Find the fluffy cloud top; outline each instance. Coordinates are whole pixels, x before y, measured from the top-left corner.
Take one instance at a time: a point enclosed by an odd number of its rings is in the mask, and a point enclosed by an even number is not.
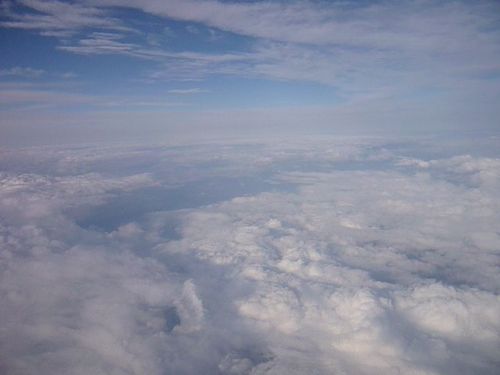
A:
[[[265,144],[187,147],[183,148],[153,147],[3,150],[2,156],[9,161],[0,183],[0,371],[6,374],[198,374],[375,374],[493,374],[499,371],[500,309],[498,259],[500,251],[500,162],[498,157],[440,152],[415,155],[426,148],[398,141],[345,139],[290,144],[286,147]],[[118,199],[131,205],[143,203],[159,191],[163,198],[111,229],[97,225],[82,227],[77,223]],[[160,201],[167,201],[184,188],[183,199],[202,203],[168,211]],[[242,182],[223,194],[212,185],[227,184],[230,178]],[[427,149],[435,151],[437,143],[430,142]]]

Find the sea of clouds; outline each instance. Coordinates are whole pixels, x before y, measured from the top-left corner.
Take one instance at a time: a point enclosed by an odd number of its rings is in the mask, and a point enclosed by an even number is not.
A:
[[[112,146],[44,147],[0,150],[0,374],[72,374],[76,375],[169,374],[498,374],[500,370],[500,138],[485,138],[476,142],[429,139],[345,138],[317,140],[188,146]]]

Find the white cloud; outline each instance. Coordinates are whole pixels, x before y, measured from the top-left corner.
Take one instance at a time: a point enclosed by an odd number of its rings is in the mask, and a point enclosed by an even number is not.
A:
[[[497,21],[498,7],[495,2],[458,2],[408,1],[398,2],[386,1],[368,4],[299,2],[291,4],[271,1],[252,3],[241,3],[210,1],[170,1],[159,3],[155,1],[136,2],[117,0],[91,2],[78,6],[56,1],[43,2],[31,1],[22,3],[39,13],[22,13],[11,10],[6,13],[12,20],[1,23],[5,27],[38,29],[46,34],[71,33],[81,29],[89,32],[74,40],[68,40],[57,48],[70,52],[85,54],[126,54],[133,57],[157,60],[163,64],[157,74],[171,79],[180,73],[185,78],[199,78],[207,75],[222,74],[315,82],[338,87],[347,97],[363,91],[365,96],[382,91],[396,97],[412,88],[438,88],[441,95],[446,91],[467,93],[476,85],[484,86],[484,76],[498,71],[498,66],[493,63],[500,56],[498,30],[491,26]],[[114,38],[96,37],[95,28],[114,32],[133,31],[111,15],[119,7],[129,7],[167,19],[201,23],[206,26],[253,38],[254,42],[244,53],[233,53],[237,59],[227,60],[227,53],[200,54],[193,51],[181,53],[163,49]],[[186,29],[193,31],[196,27],[191,24]],[[183,59],[177,67],[175,63],[178,58]],[[119,35],[124,39],[127,33]]]
[[[1,306],[0,354],[4,373],[49,374],[71,367],[75,374],[148,373],[301,374],[305,373],[418,374],[495,373],[499,366],[496,356],[500,342],[500,279],[497,272],[500,168],[497,157],[422,155],[424,148],[401,142],[346,138],[338,140],[296,141],[281,147],[275,144],[169,147],[47,148],[2,151],[3,159],[11,161],[0,185],[0,292],[4,297]],[[198,185],[206,194],[217,180],[225,186],[228,177],[271,179],[276,186],[287,181],[293,188],[241,195],[222,202],[176,211],[157,211],[157,206],[108,232],[78,227],[77,216],[124,194],[133,206],[149,199],[152,187],[169,188]],[[170,189],[162,199],[172,199]]]
[[[266,339],[271,351],[294,368],[296,359],[287,358],[286,352],[300,351],[331,370],[365,373],[452,373],[464,368],[487,373],[495,367],[495,349],[499,344],[498,314],[500,303],[496,293],[500,284],[494,264],[497,251],[490,246],[470,245],[473,237],[496,233],[498,194],[489,189],[488,183],[479,185],[480,190],[465,188],[425,174],[410,175],[390,172],[347,172],[319,174],[293,174],[285,177],[304,184],[298,194],[268,193],[246,198],[239,198],[200,212],[187,213],[181,240],[169,242],[162,250],[175,253],[189,251],[207,261],[236,269],[233,275],[241,275],[254,285],[252,294],[240,296],[237,303],[239,314],[251,322]],[[280,219],[281,227],[266,225],[270,217]],[[482,315],[482,308],[486,303],[491,308]],[[477,350],[471,349],[479,342],[485,343]],[[481,159],[474,159],[477,165],[485,165]],[[463,350],[470,352],[468,356],[462,357]]]
[[[45,73],[45,71],[40,69],[36,69],[28,67],[12,67],[14,68],[6,69],[0,69],[0,77],[5,76],[23,77],[28,78],[35,78],[39,77]]]
[[[189,88],[187,89],[172,89],[168,91],[169,94],[182,95],[189,95],[194,94],[205,93],[209,91],[199,88]]]
[[[79,92],[72,87],[67,87],[48,84],[27,84],[20,82],[15,82],[9,83],[5,82],[0,84],[0,108],[4,114],[9,112],[15,116],[20,113],[26,113],[29,109],[31,114],[39,118],[41,112],[46,111],[45,113],[57,110],[60,114],[62,104],[65,109],[74,108],[78,108],[87,110],[90,108],[120,108],[135,109],[147,107],[168,108],[174,106],[183,106],[189,104],[184,102],[168,100],[167,95],[162,99],[161,97],[148,95],[144,96],[109,96],[86,94]],[[62,77],[66,80],[71,79],[71,75],[64,74]],[[109,47],[104,47],[102,53],[107,53]]]
[[[131,54],[134,47],[133,44],[120,41],[123,37],[122,35],[115,33],[94,32],[87,37],[78,40],[78,46],[64,45],[58,47],[59,49],[81,54]]]
[[[95,99],[91,96],[72,92],[65,92],[61,90],[51,90],[35,87],[16,87],[12,85],[8,85],[0,94],[0,100],[5,109],[15,111],[16,106],[39,108],[59,106],[63,104],[68,105],[74,105],[91,104],[95,103]]]
[[[65,38],[70,36],[78,31],[88,27],[121,30],[125,29],[118,20],[107,16],[106,12],[100,9],[82,4],[72,4],[60,1],[20,0],[7,7],[4,14],[5,18],[0,24],[0,26],[7,28],[16,28],[32,30],[39,30],[42,35]],[[29,10],[21,11],[18,9],[19,5]]]
[[[329,127],[341,125],[347,128],[363,126],[380,129],[395,128],[415,130],[450,127],[470,128],[471,122],[489,130],[497,130],[499,86],[498,79],[500,52],[500,38],[497,26],[498,3],[492,1],[470,2],[438,1],[383,1],[375,3],[329,2],[285,2],[265,1],[240,3],[212,1],[110,1],[90,1],[79,5],[56,1],[23,1],[23,12],[19,5],[5,6],[5,19],[0,26],[30,30],[59,38],[57,50],[86,55],[120,55],[148,61],[136,70],[135,80],[145,83],[163,84],[167,81],[198,81],[219,76],[307,83],[325,86],[327,103],[321,108],[302,108],[298,111],[312,111],[310,124],[322,123]],[[206,45],[202,50],[187,43],[182,51],[169,47],[170,43],[160,43],[164,35],[155,35],[122,18],[124,7],[162,18],[166,24],[174,20],[210,33],[220,33],[226,41],[245,40],[229,51],[226,44],[205,38]],[[51,124],[83,121],[78,117],[61,119],[59,107],[78,94],[52,90],[50,93],[29,93],[50,96],[55,105],[27,103],[30,109],[50,109],[53,113],[39,121]],[[93,103],[102,101],[110,107],[131,107],[133,101],[139,102],[138,107],[168,108],[171,104],[153,99],[108,100],[98,97]],[[6,127],[19,128],[18,123],[29,123],[24,105],[15,106],[2,119]],[[200,118],[218,117],[213,122],[237,122],[246,115],[237,114],[232,119],[228,112],[223,114],[201,113]],[[93,119],[84,123],[109,123],[108,113],[89,113],[85,103],[77,103]],[[297,115],[288,116],[288,109],[275,123],[295,123]],[[178,115],[168,123],[191,123],[191,114]],[[28,93],[14,92],[2,95],[8,104]],[[254,123],[260,123],[274,116],[279,110],[270,110]],[[114,114],[116,124],[128,120],[128,115]],[[149,123],[148,114],[132,123]],[[297,94],[304,88],[298,85]]]
[[[198,22],[227,31],[260,38],[287,42],[313,44],[348,44],[356,46],[412,48],[439,48],[446,44],[449,48],[456,48],[461,41],[455,41],[455,45],[448,45],[448,38],[451,32],[458,31],[465,36],[470,36],[469,31],[480,25],[486,24],[495,17],[488,13],[496,8],[496,4],[485,2],[471,7],[467,4],[447,2],[441,3],[404,1],[400,3],[386,2],[359,5],[347,3],[329,4],[328,7],[320,3],[294,3],[290,4],[267,1],[255,3],[239,3],[212,1],[171,1],[160,3],[152,1],[144,1],[139,4],[129,1],[111,0],[95,2],[101,5],[124,6],[135,7],[149,13],[181,20]],[[444,18],[446,22],[434,22]]]
[[[491,60],[498,60],[498,32],[489,27],[496,19],[498,8],[493,2],[469,3],[441,2],[383,2],[361,5],[346,3],[325,4],[304,2],[289,4],[273,2],[243,3],[224,3],[216,1],[172,1],[160,3],[144,1],[139,4],[128,1],[113,0],[103,3],[109,5],[135,7],[149,13],[178,20],[199,22],[209,26],[269,42],[263,49],[279,49],[279,58],[264,60],[255,67],[255,72],[267,74],[274,78],[303,79],[338,84],[351,75],[366,79],[387,81],[380,74],[390,74],[395,79],[413,79],[415,83],[436,85],[436,79],[445,80],[457,72],[480,72],[491,68]],[[311,46],[322,46],[319,50]]]

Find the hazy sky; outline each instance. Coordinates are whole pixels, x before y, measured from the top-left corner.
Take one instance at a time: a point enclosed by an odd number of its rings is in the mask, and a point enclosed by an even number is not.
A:
[[[500,114],[497,103],[500,95],[500,3],[496,1],[207,1],[200,0],[88,1],[73,2],[27,0],[2,2],[0,10],[0,122],[3,144],[50,142],[55,136],[68,141],[107,139],[145,135],[182,138],[188,133],[245,135],[272,131],[320,131],[438,131],[442,130],[497,131]]]

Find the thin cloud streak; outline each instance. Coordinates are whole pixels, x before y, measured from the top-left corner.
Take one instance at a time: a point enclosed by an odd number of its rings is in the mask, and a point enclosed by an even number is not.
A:
[[[119,20],[107,16],[107,11],[94,7],[88,6],[81,4],[71,4],[59,1],[22,0],[6,6],[4,10],[4,16],[8,20],[0,22],[0,26],[7,28],[15,28],[39,31],[43,35],[63,38],[68,37],[83,29],[95,27],[99,28],[120,30],[124,31],[129,29],[123,26]],[[31,10],[30,12],[21,12],[16,9],[18,4]]]
[[[434,82],[451,69],[457,71],[466,69],[480,74],[487,62],[500,58],[500,35],[490,27],[498,20],[493,2],[466,3],[418,3],[409,1],[397,3],[385,2],[370,5],[332,4],[326,9],[319,4],[306,3],[284,4],[265,2],[250,4],[221,3],[213,1],[170,1],[161,3],[153,2],[105,1],[74,7],[69,14],[76,14],[67,21],[62,17],[57,27],[50,23],[28,23],[34,28],[47,31],[58,28],[62,29],[117,26],[117,21],[104,16],[113,12],[104,6],[134,8],[156,16],[203,23],[209,26],[259,39],[254,50],[241,56],[207,55],[192,52],[174,53],[168,50],[148,49],[121,40],[126,35],[94,33],[77,39],[77,44],[66,43],[58,47],[63,51],[85,54],[124,54],[140,58],[163,59],[181,58],[199,63],[222,62],[245,59],[249,67],[209,67],[217,74],[244,74],[259,75],[274,79],[302,80],[341,86],[344,78],[351,84],[353,75],[361,81],[392,73],[392,81],[399,80],[398,71],[404,76],[415,76],[420,79],[430,75],[429,82]],[[67,4],[56,2],[42,3],[36,1],[23,4],[51,17],[67,14]],[[191,73],[196,75],[196,65],[192,65]],[[6,23],[5,27],[25,27]],[[22,17],[12,12],[11,17]]]
[[[188,95],[204,93],[208,93],[210,91],[200,88],[190,88],[186,89],[172,89],[168,91],[169,94],[180,95]]]
[[[481,122],[481,127],[493,129],[500,114],[495,102],[500,92],[499,80],[500,42],[498,3],[489,1],[465,2],[439,1],[384,1],[372,3],[318,2],[242,2],[194,1],[138,2],[113,0],[84,2],[68,10],[69,4],[57,1],[28,1],[5,6],[4,27],[24,29],[28,24],[5,24],[9,22],[21,22],[27,16],[37,18],[31,31],[41,33],[63,32],[69,34],[55,39],[58,52],[84,56],[89,59],[104,61],[107,56],[121,58],[134,69],[127,70],[128,76],[148,98],[159,92],[173,95],[180,82],[192,82],[196,85],[218,93],[214,110],[247,108],[255,103],[246,93],[250,80],[265,82],[263,90],[285,83],[292,89],[273,96],[273,105],[282,106],[281,102],[307,107],[305,90],[312,86],[324,100],[314,117],[326,122],[325,108],[348,117],[358,111],[360,122],[373,120],[377,125],[385,119],[393,122],[388,128],[425,127],[430,123],[451,127],[456,123],[461,129],[465,122]],[[142,30],[140,17],[152,17],[162,29],[168,28],[168,41],[159,42],[162,31]],[[201,31],[214,30],[222,36],[220,45],[215,41],[209,43],[198,34],[193,34],[194,27]],[[214,85],[218,78],[235,81],[238,96]],[[99,82],[99,77],[85,94],[92,97]],[[207,106],[200,99],[192,109],[205,110]],[[139,22],[131,22],[131,17],[117,17],[125,13],[136,15]],[[117,98],[111,102],[132,102],[134,98]],[[105,85],[109,88],[125,84],[121,80]],[[339,125],[339,116],[331,119],[332,127]],[[86,77],[75,71],[80,76],[72,82],[84,82]],[[61,97],[68,91],[74,96],[81,93],[63,89],[60,93]],[[179,28],[171,27],[172,20],[180,21]],[[12,73],[16,67],[6,67],[3,73]],[[284,123],[290,117],[285,114],[280,121]],[[149,98],[139,102],[155,102]],[[255,107],[269,105],[258,103]]]
[[[40,69],[36,69],[28,67],[12,67],[14,68],[6,69],[0,69],[0,77],[15,77],[32,78],[36,78],[41,76],[45,74],[46,73],[44,70]]]
[[[160,109],[164,109],[170,107],[182,107],[190,104],[178,101],[173,101],[166,97],[163,100],[157,96],[142,96],[128,97],[101,95],[91,95],[73,92],[69,91],[51,90],[41,87],[11,83],[7,85],[0,84],[0,108],[6,112],[15,112],[21,110],[51,110],[60,109],[61,105],[65,105],[65,110],[86,108],[87,109],[106,109],[114,107],[131,109],[145,107]]]

